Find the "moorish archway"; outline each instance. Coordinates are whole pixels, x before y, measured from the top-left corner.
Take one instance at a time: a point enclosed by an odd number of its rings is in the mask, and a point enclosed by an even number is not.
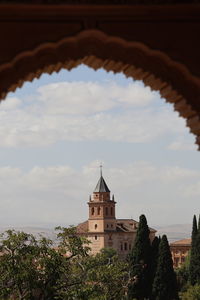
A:
[[[19,14],[19,8],[29,11],[30,15],[37,17],[34,21],[40,22],[49,19],[48,12],[51,12],[49,24],[55,23],[55,16],[59,11],[59,21],[68,16],[67,22],[65,19],[65,28],[61,33],[56,25],[54,31],[47,34],[46,31],[40,36],[40,31],[31,41],[27,40],[27,45],[24,45],[25,41],[23,35],[22,40],[22,47],[20,47],[20,38],[19,44],[7,54],[8,60],[4,62],[1,56],[0,65],[0,96],[3,100],[9,91],[15,91],[16,87],[21,87],[25,81],[31,81],[35,78],[39,78],[42,73],[46,72],[50,74],[55,71],[57,72],[62,68],[71,69],[82,63],[96,69],[103,67],[106,71],[122,72],[127,76],[141,80],[154,90],[159,90],[162,96],[169,102],[174,104],[174,108],[187,120],[187,124],[192,132],[197,136],[197,144],[200,144],[200,80],[193,64],[191,62],[191,69],[188,61],[184,62],[180,54],[179,59],[174,59],[173,55],[170,56],[170,51],[163,51],[162,47],[152,48],[148,46],[152,43],[143,42],[137,37],[134,38],[135,29],[129,28],[128,34],[123,31],[117,33],[117,29],[122,17],[125,18],[124,23],[129,24],[134,15],[137,20],[139,13],[145,23],[149,17],[146,6],[136,6],[132,5],[120,6],[85,6],[77,5],[75,9],[74,5],[69,6],[62,12],[63,6],[54,6],[55,14],[50,6],[46,7],[44,12],[44,6],[31,6],[32,12],[26,5],[17,7],[11,6],[3,9],[8,13],[3,17],[6,18],[10,14],[11,18],[19,22],[26,19],[26,25],[33,20],[28,20],[26,16],[20,19],[20,15],[16,15],[16,10]],[[165,6],[165,13],[160,5],[148,8],[154,15],[154,23],[156,18],[162,21],[166,20],[166,8],[168,12],[172,7]],[[110,19],[116,21],[111,23],[111,30],[115,23],[115,35],[107,34],[112,31],[102,29],[97,23],[97,19],[104,17],[107,21]],[[83,23],[83,27],[78,27],[74,30],[73,18],[70,18],[69,12],[74,12],[73,17],[79,12],[79,19],[81,14],[84,14]],[[191,16],[195,17],[195,21],[200,29],[200,19],[196,13],[200,7],[199,5],[195,6],[195,13],[191,5],[189,7],[179,6],[178,9],[182,9],[181,14],[186,9],[190,8]],[[21,23],[22,32],[26,37],[28,30]],[[99,11],[101,17],[91,14]],[[196,49],[194,49],[194,55],[193,60],[195,57]],[[174,38],[173,33],[170,33],[172,38]],[[176,12],[178,6],[174,6]],[[119,16],[119,12],[122,12],[122,16]],[[155,40],[155,37],[151,36],[149,37]],[[90,8],[89,13],[85,10]],[[156,14],[162,12],[161,16]],[[141,40],[145,40],[144,35]],[[14,45],[18,42],[14,40]],[[107,10],[111,13],[109,16]],[[148,32],[145,37],[148,38]]]

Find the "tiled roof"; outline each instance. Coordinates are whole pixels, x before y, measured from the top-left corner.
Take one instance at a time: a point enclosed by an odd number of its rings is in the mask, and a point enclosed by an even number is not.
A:
[[[95,188],[94,193],[105,192],[110,192],[110,190],[109,190],[105,181],[103,177],[104,176],[101,176]]]
[[[191,244],[191,239],[181,239],[183,240],[179,240],[174,242],[169,245],[172,246],[176,246],[181,245],[179,246],[183,245],[187,245],[190,246]]]
[[[77,233],[84,233],[88,232],[88,221],[86,221],[77,225]]]
[[[125,232],[136,232],[136,231],[138,227],[138,222],[132,219],[117,219],[116,222],[117,222],[116,231]],[[88,231],[88,221],[86,221],[77,225],[77,232],[80,233],[87,233]],[[149,228],[149,230],[155,232],[156,230]]]

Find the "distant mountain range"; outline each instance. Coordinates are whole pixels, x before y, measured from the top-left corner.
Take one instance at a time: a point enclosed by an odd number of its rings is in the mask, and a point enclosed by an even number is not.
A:
[[[189,238],[191,237],[192,224],[176,224],[175,225],[157,226],[151,226],[157,230],[157,235],[161,235],[166,234],[168,238],[169,242],[171,242],[182,239]],[[7,230],[8,229],[14,229],[17,231],[22,231],[35,235],[37,238],[41,235],[45,236],[53,240],[55,240],[56,236],[56,233],[52,226],[47,227],[25,226],[10,226],[12,227],[6,226],[0,226],[0,231],[1,233]],[[69,226],[66,223],[65,226]]]
[[[190,224],[177,224],[173,225],[161,226],[156,226],[155,228],[157,231],[157,235],[161,235],[166,234],[168,238],[169,242],[173,242],[182,239],[190,238],[191,237],[192,225]]]
[[[33,226],[0,226],[0,233],[2,233],[9,229],[13,229],[17,231],[23,231],[27,233],[32,234],[36,237],[38,238],[41,236],[39,235],[44,236],[50,239],[55,240],[56,236],[56,233],[54,229],[52,228],[46,228]]]

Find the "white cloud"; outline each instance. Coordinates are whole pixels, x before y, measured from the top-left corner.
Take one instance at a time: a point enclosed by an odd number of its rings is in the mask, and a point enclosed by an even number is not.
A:
[[[168,184],[169,183],[173,182],[182,181],[190,179],[194,180],[198,178],[199,178],[200,174],[198,171],[180,167],[178,166],[173,166],[168,167],[164,167],[163,166],[162,171],[160,174],[160,180],[164,181],[163,182]]]
[[[15,97],[8,97],[7,99],[2,101],[0,104],[0,110],[6,111],[9,110],[7,111],[13,110],[20,106],[22,102],[21,101],[19,98]]]
[[[114,107],[116,104],[110,94],[106,95],[106,88],[103,88],[101,85],[90,82],[67,82],[63,83],[56,83],[43,86],[38,89],[39,95],[39,100],[43,103],[44,107],[43,108],[45,113],[50,114],[57,115],[70,114],[74,115],[85,114],[90,114],[102,111],[108,110]],[[42,105],[39,102],[38,105]]]
[[[188,142],[186,137],[184,142],[177,136],[184,135],[189,131],[185,127],[185,121],[177,115],[169,105],[164,105],[157,92],[151,92],[149,88],[144,86],[138,82],[129,83],[128,85],[119,85],[115,81],[103,82],[88,82],[81,81],[77,82],[62,82],[49,84],[38,88],[37,93],[22,99],[15,97],[10,97],[0,105],[0,147],[42,147],[51,145],[59,141],[103,141],[137,143],[147,143],[158,140],[158,138],[170,135],[177,140],[168,147],[174,150],[192,147]],[[159,100],[161,105],[157,107]]]
[[[149,87],[146,87],[140,82],[137,81],[132,84],[128,84],[127,86],[123,86],[123,87],[118,85],[114,82],[109,82],[106,87],[105,85],[106,91],[107,89],[106,94],[108,94],[109,93],[111,98],[118,102],[122,104],[126,104],[130,106],[135,106],[135,107],[139,106],[143,107],[148,105],[153,102],[157,99],[159,98],[159,93],[151,90]]]
[[[196,182],[191,183],[191,182],[183,187],[184,194],[185,198],[198,197],[199,200],[200,192],[200,182],[199,180]]]
[[[73,89],[68,90],[67,104],[64,105],[63,98],[60,100],[55,93],[51,94],[51,89],[46,88],[40,88],[42,95],[42,100],[35,99],[34,103],[28,103],[28,107],[24,99],[24,104],[21,108],[17,108],[10,111],[0,110],[0,147],[47,146],[61,140],[70,141],[80,141],[85,140],[94,141],[101,140],[117,142],[142,143],[147,143],[167,134],[182,134],[186,131],[183,119],[178,118],[176,114],[167,107],[163,107],[158,111],[154,108],[136,108],[132,109],[124,107],[123,109],[112,112],[108,108],[114,108],[114,100],[107,99],[105,93],[103,102],[99,99],[94,98],[93,93],[88,103],[83,105],[79,98],[80,103],[74,103],[70,97],[69,90],[70,90],[73,97]],[[92,114],[73,115],[66,113],[77,110],[82,113],[84,110]],[[109,111],[96,112],[104,109]],[[90,101],[95,103],[94,107]],[[119,104],[115,104],[116,109]],[[92,108],[95,112],[92,113]]]
[[[194,144],[194,141],[186,141],[186,140],[184,141],[183,139],[179,139],[179,140],[172,142],[168,147],[168,149],[175,151],[190,151],[197,150],[197,145]]]
[[[79,171],[67,166],[34,167],[28,171],[24,171],[18,168],[5,167],[0,169],[0,217],[1,223],[15,223],[21,221],[25,223],[65,223],[74,223],[86,219],[88,212],[87,201],[95,186],[99,177],[99,160],[87,164]],[[166,166],[160,167],[146,161],[141,161],[114,168],[107,168],[103,171],[103,175],[112,193],[116,193],[116,201],[119,203],[117,207],[118,213],[121,217],[130,217],[130,213],[135,218],[144,211],[148,211],[149,217],[153,220],[154,224],[159,222],[159,216],[156,211],[167,211],[172,214],[170,220],[176,217],[181,222],[182,214],[179,217],[180,207],[186,206],[186,212],[188,213],[197,206],[198,208],[200,189],[199,177],[200,173],[192,170]],[[184,197],[189,197],[193,196],[193,204],[191,209],[191,200],[183,202]],[[184,187],[189,186],[187,195]],[[191,181],[196,184],[191,185]],[[166,182],[163,178],[167,178]]]
[[[57,83],[49,84],[38,89],[39,97],[38,99],[43,103],[45,112],[49,114],[70,114],[74,115],[85,114],[91,114],[110,110],[111,109],[125,104],[133,106],[145,106],[149,104],[158,97],[158,93],[154,92],[151,92],[150,88],[142,86],[142,84],[137,82],[123,86],[118,85],[114,82],[99,83],[97,82],[61,82]],[[41,103],[39,103],[40,107]]]

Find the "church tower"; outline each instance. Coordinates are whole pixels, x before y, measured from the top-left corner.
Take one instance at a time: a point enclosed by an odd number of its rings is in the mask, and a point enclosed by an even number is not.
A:
[[[115,231],[116,229],[115,205],[116,203],[114,200],[114,194],[111,199],[110,195],[110,191],[102,175],[102,171],[101,169],[100,178],[94,190],[92,197],[90,195],[89,203],[88,201],[89,209],[88,230],[90,232],[97,233],[109,231]]]
[[[92,243],[88,246],[91,248],[91,254],[94,255],[100,252],[101,248],[111,248],[115,249],[120,258],[125,259],[130,252],[134,245],[135,240],[138,226],[138,222],[132,219],[116,219],[115,213],[115,209],[116,203],[113,196],[111,197],[109,189],[102,175],[102,170],[101,168],[100,177],[92,195],[89,199],[88,203],[89,209],[89,218],[85,222],[81,223],[77,226],[77,233],[82,236],[84,236]],[[155,230],[149,227],[150,231],[150,238],[152,242],[155,235]]]

